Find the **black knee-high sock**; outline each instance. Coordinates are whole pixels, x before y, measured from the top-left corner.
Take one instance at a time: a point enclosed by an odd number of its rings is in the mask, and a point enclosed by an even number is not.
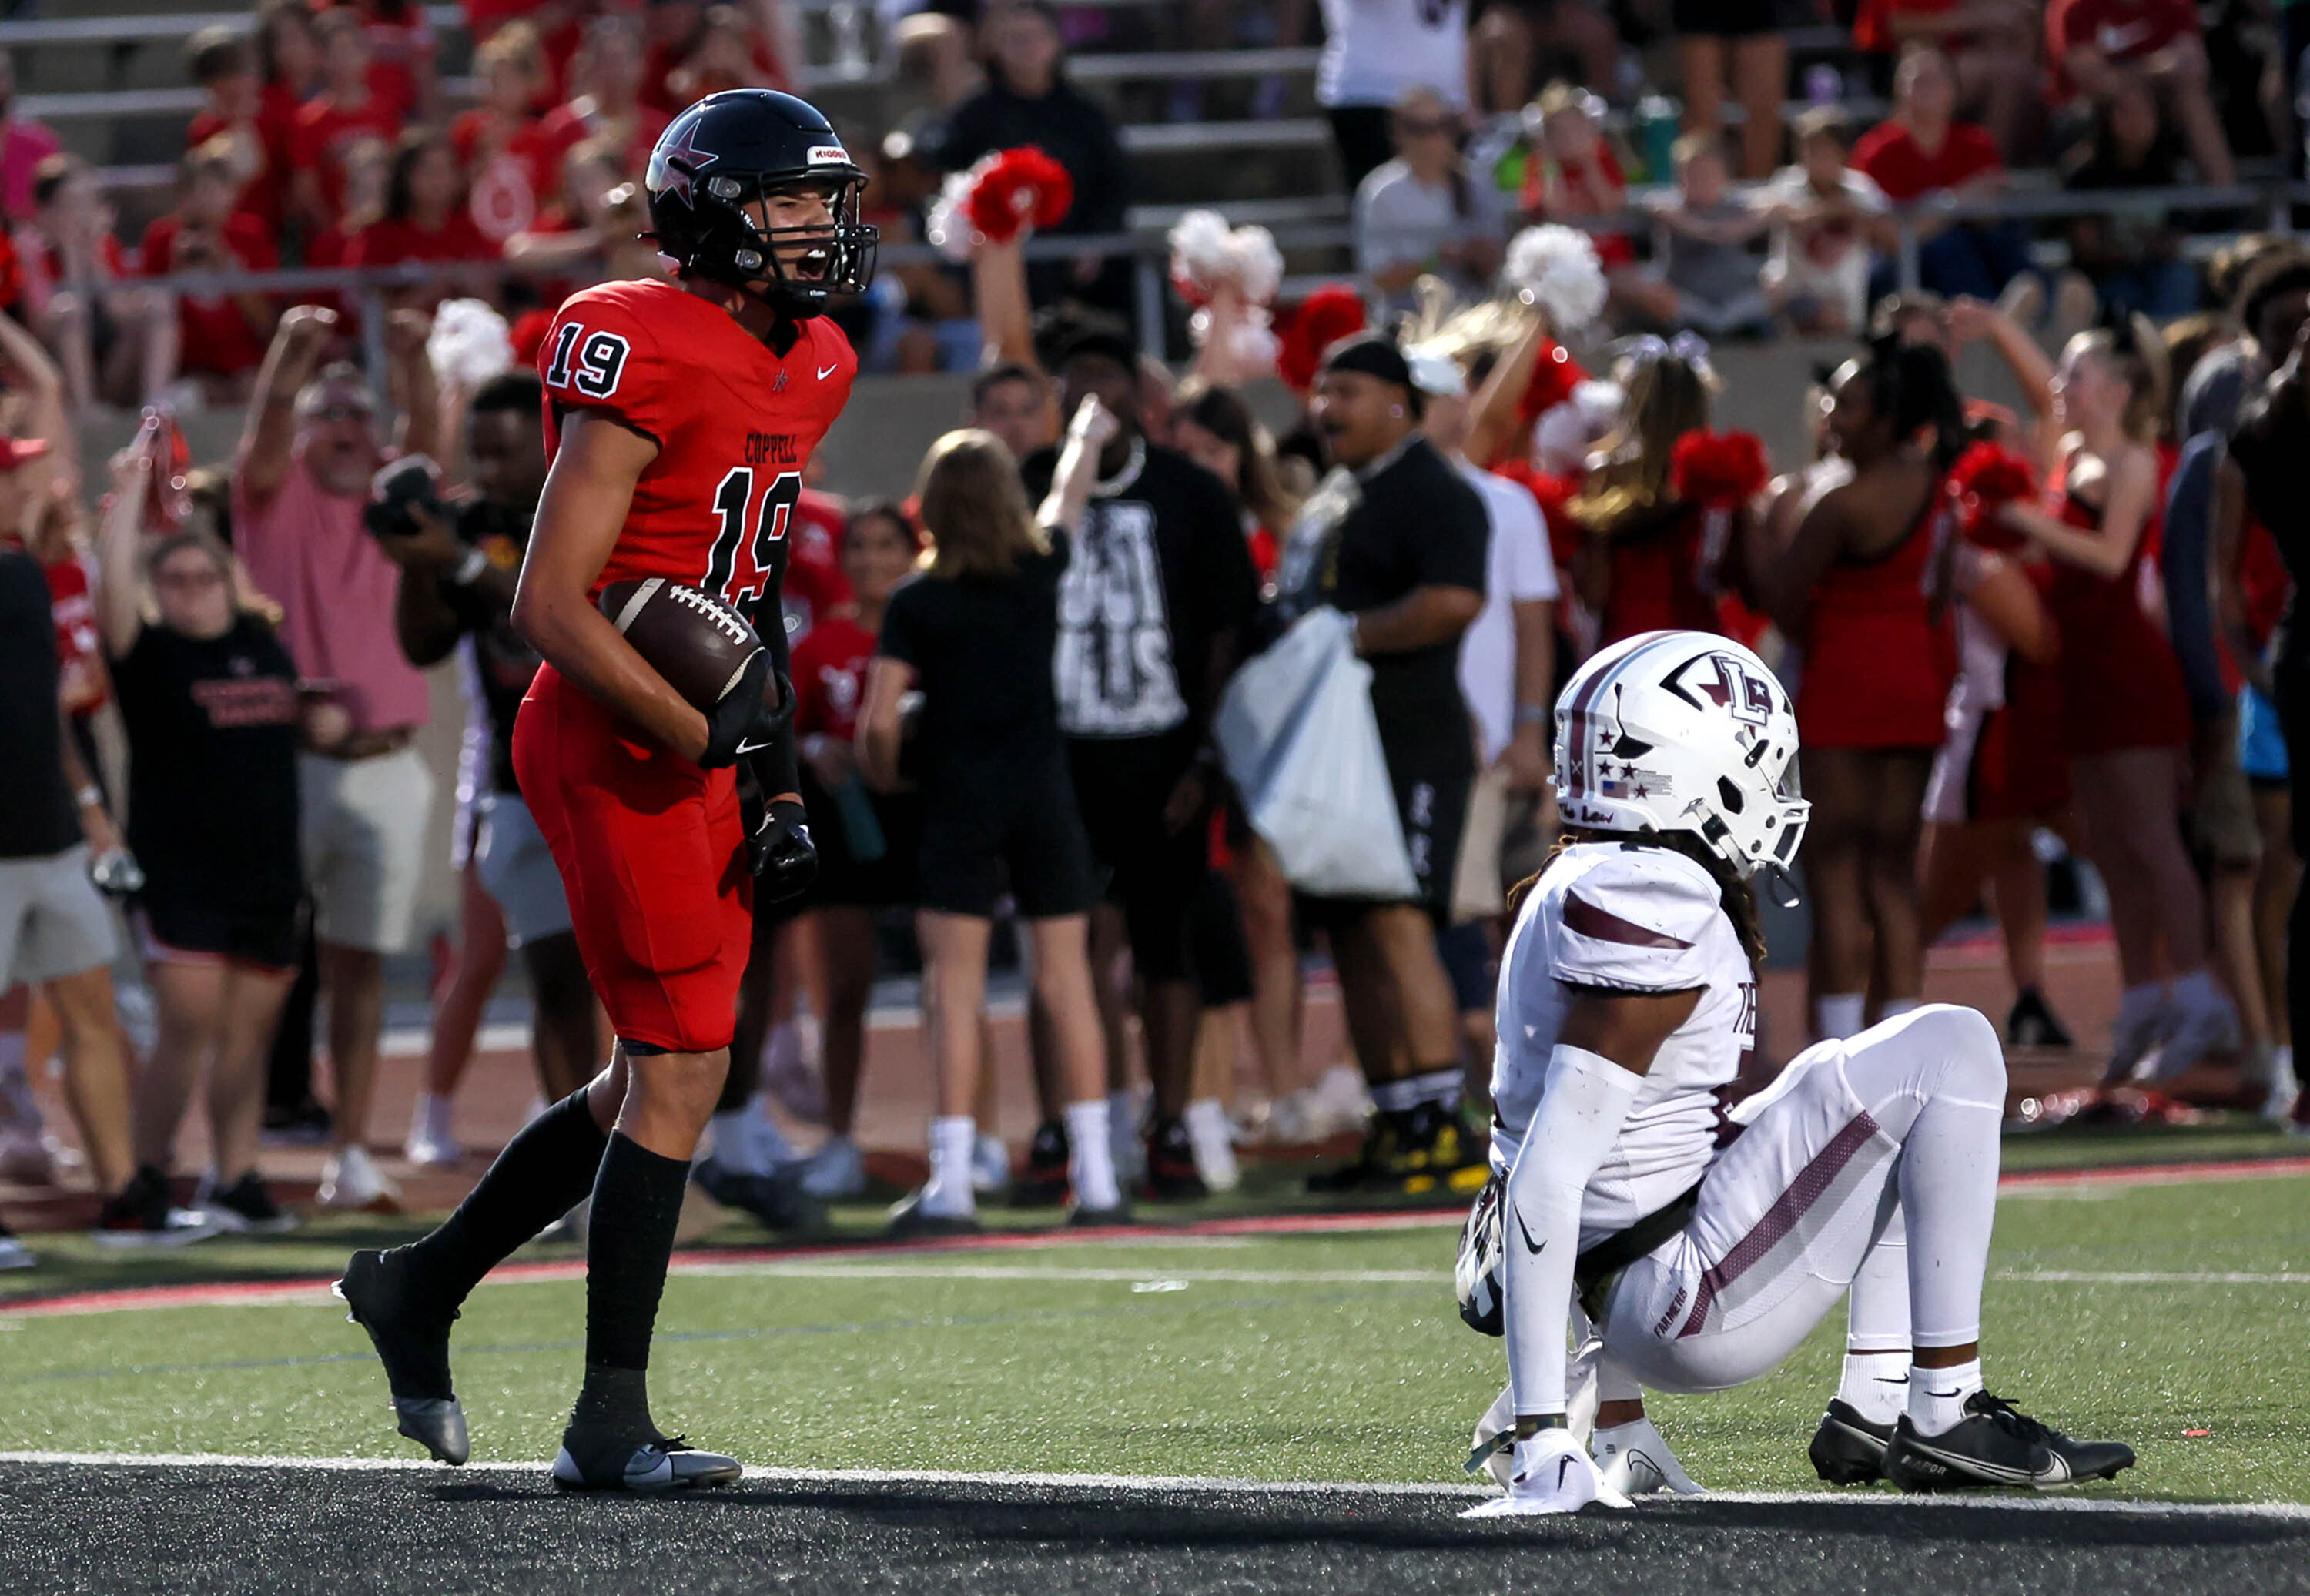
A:
[[[572,1429],[643,1441],[656,1437],[647,1403],[646,1377],[651,1339],[690,1171],[689,1162],[654,1153],[623,1134],[613,1132],[601,1163],[589,1231],[585,1384],[573,1414]]]
[[[456,1307],[496,1263],[566,1214],[595,1187],[609,1138],[595,1121],[583,1088],[534,1119],[507,1145],[473,1190],[443,1224],[408,1250],[429,1291],[437,1295],[445,1307]]]

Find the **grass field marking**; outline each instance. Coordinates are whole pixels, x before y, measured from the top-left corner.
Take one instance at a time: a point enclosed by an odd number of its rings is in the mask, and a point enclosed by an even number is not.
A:
[[[744,1478],[767,1483],[973,1486],[1146,1493],[1188,1491],[1238,1495],[1298,1496],[1433,1496],[1457,1501],[1496,1494],[1489,1486],[1437,1482],[1269,1481],[1207,1477],[986,1471],[748,1467]],[[1675,1514],[1685,1503],[1773,1505],[1810,1505],[1929,1510],[2111,1514],[2150,1517],[2246,1517],[2298,1522],[2310,1522],[2310,1505],[2285,1503],[2173,1503],[2049,1494],[2034,1496],[1904,1496],[1887,1492],[1711,1491],[1698,1498],[1645,1498],[1636,1511]],[[476,1472],[541,1474],[545,1465],[533,1462],[482,1462],[451,1470],[433,1462],[408,1458],[324,1458],[211,1454],[82,1453],[0,1451],[0,1465],[119,1468],[253,1469],[318,1472],[423,1472],[443,1477]]]
[[[2297,1272],[2204,1271],[2112,1271],[2029,1270],[1996,1271],[1992,1278],[2007,1282],[2107,1285],[2135,1284],[2243,1285],[2310,1285],[2310,1273]]]
[[[803,1260],[780,1260],[750,1263],[702,1260],[682,1265],[673,1271],[686,1276],[991,1281],[1039,1281],[1063,1283],[1144,1282],[1159,1279],[1191,1283],[1235,1284],[1438,1284],[1452,1281],[1451,1271],[1386,1270],[1231,1270],[1077,1268],[968,1264],[935,1265],[921,1262],[819,1263]]]

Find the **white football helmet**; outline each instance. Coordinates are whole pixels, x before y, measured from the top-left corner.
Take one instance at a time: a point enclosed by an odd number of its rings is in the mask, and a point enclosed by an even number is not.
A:
[[[1623,640],[1594,655],[1572,676],[1557,700],[1554,779],[1565,825],[1609,832],[1691,831],[1744,880],[1767,866],[1785,872],[1793,864],[1811,811],[1798,787],[1796,723],[1790,694],[1752,651],[1724,637],[1694,631],[1654,631]]]

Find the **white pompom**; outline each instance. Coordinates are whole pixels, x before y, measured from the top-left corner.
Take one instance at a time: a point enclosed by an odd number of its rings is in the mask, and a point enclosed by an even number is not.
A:
[[[514,366],[515,357],[507,320],[486,302],[470,298],[446,300],[438,309],[427,342],[427,355],[438,381],[446,386],[472,388]]]
[[[1173,279],[1206,299],[1220,281],[1232,277],[1231,239],[1225,219],[1213,210],[1201,209],[1187,211],[1167,235],[1171,252],[1171,272]]]
[[[1225,383],[1235,384],[1273,373],[1281,343],[1272,329],[1269,314],[1262,306],[1250,306],[1221,333],[1220,347],[1211,351],[1226,370]],[[1192,344],[1200,351],[1211,343],[1214,317],[1208,307],[1196,309],[1189,318],[1189,334]]]
[[[968,264],[978,236],[968,221],[964,208],[980,176],[975,168],[949,175],[927,216],[925,231],[928,241],[949,259],[960,264]]]
[[[1549,408],[1537,418],[1533,431],[1534,461],[1544,472],[1563,476],[1579,469],[1594,446],[1611,434],[1619,421],[1623,392],[1615,383],[1592,379],[1576,384],[1570,397]]]
[[[1235,229],[1228,244],[1234,274],[1246,299],[1255,306],[1271,305],[1279,291],[1283,273],[1283,258],[1268,229],[1254,224]]]
[[[1548,315],[1554,334],[1560,338],[1588,325],[1602,311],[1608,289],[1595,245],[1584,231],[1559,224],[1542,224],[1519,231],[1508,247],[1501,279]]]

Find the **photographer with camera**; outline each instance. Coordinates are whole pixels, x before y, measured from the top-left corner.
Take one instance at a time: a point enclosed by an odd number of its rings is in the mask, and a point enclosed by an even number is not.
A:
[[[391,1208],[395,1195],[364,1149],[382,1026],[383,956],[404,950],[413,932],[434,779],[412,742],[430,713],[426,680],[403,654],[393,625],[401,573],[363,522],[372,478],[386,456],[371,395],[356,367],[318,363],[339,323],[333,310],[301,305],[285,314],[267,354],[247,420],[231,494],[236,543],[253,585],[282,606],[282,638],[311,694],[299,766],[303,865],[312,899],[335,1090],[332,1131],[335,1147],[320,1190],[323,1206],[362,1210]],[[407,454],[438,454],[435,380],[425,353],[428,319],[413,311],[395,311],[384,329],[392,391],[404,412],[398,442]]]
[[[129,749],[130,839],[144,879],[136,900],[139,939],[158,1011],[158,1037],[136,1084],[134,1121],[136,1168],[127,1200],[161,1237],[182,1236],[169,1221],[169,1170],[176,1135],[196,1080],[205,1071],[213,1162],[199,1201],[204,1229],[280,1230],[291,1225],[256,1172],[267,1054],[297,970],[302,888],[298,847],[298,751],[301,713],[295,667],[265,614],[234,585],[230,554],[205,532],[143,530],[154,473],[167,470],[165,423],[151,417],[136,442],[111,463],[112,493],[99,530],[99,622]]]
[[[480,824],[472,863],[480,884],[502,911],[508,946],[521,953],[534,1002],[534,1055],[543,1100],[559,1103],[586,1083],[600,1058],[593,1000],[560,878],[518,789],[511,755],[515,718],[541,661],[513,629],[510,619],[517,571],[549,465],[539,425],[543,386],[534,372],[513,369],[481,383],[465,407],[465,451],[471,471],[471,494],[445,504],[430,461],[407,458],[381,475],[369,514],[371,528],[403,575],[394,619],[401,647],[412,664],[429,667],[462,647],[475,715],[488,732],[488,791],[477,802]],[[430,1081],[430,1109],[446,1119],[448,1080]]]

